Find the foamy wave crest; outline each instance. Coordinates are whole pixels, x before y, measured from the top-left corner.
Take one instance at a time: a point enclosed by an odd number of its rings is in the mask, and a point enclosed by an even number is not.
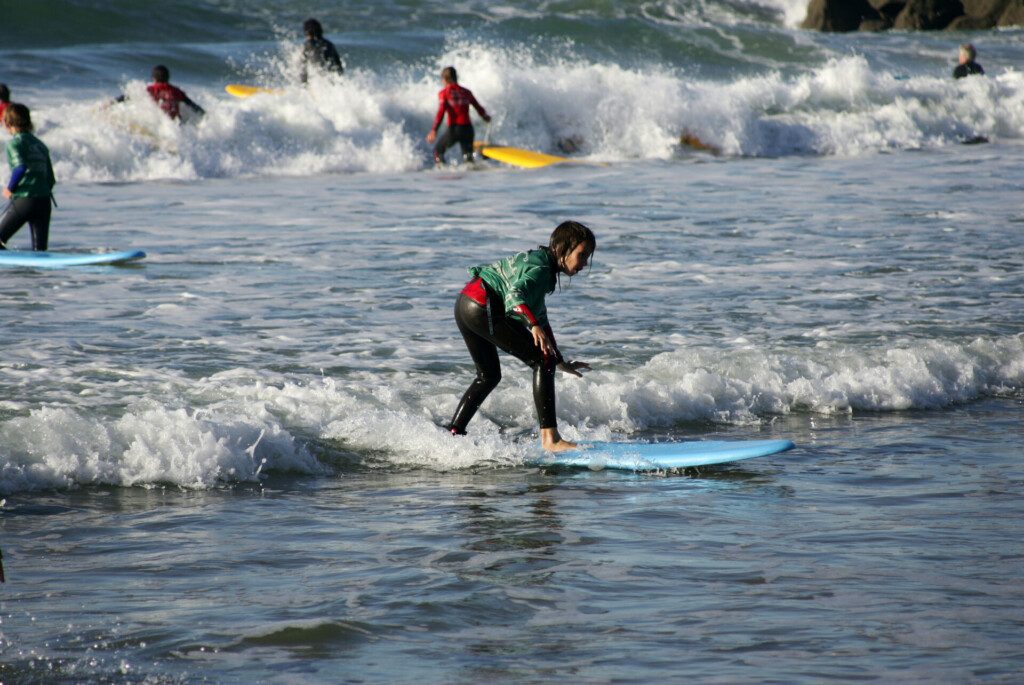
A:
[[[1024,389],[1024,336],[995,340],[979,339],[966,344],[931,341],[896,348],[869,351],[816,349],[809,354],[791,355],[748,349],[727,352],[717,349],[682,350],[664,353],[634,371],[594,373],[587,383],[561,382],[559,397],[559,413],[578,426],[607,426],[616,431],[627,432],[685,422],[707,422],[731,424],[759,423],[766,417],[800,411],[826,414],[940,408],[989,396],[1011,395]]]
[[[909,149],[954,144],[982,137],[1024,138],[1024,74],[1012,71],[988,77],[955,81],[947,76],[902,78],[873,69],[862,56],[834,59],[815,71],[788,79],[777,74],[756,78],[746,78],[709,90],[706,83],[700,97],[703,110],[690,126],[692,131],[727,154],[766,156],[800,154],[853,155],[887,149]]]
[[[0,424],[0,493],[101,484],[124,486],[166,484],[187,488],[208,488],[224,483],[257,481],[263,474],[286,472],[326,476],[355,456],[367,466],[449,470],[519,466],[539,453],[528,370],[512,361],[502,382],[470,426],[470,436],[453,438],[437,426],[451,414],[471,373],[426,378],[402,373],[381,377],[297,379],[240,369],[198,380],[161,381],[146,391],[146,397],[109,420],[109,412],[88,415],[85,409],[45,407]],[[740,345],[735,349],[682,349],[661,354],[635,369],[595,371],[582,379],[561,376],[558,381],[558,411],[562,433],[571,439],[614,439],[614,435],[688,423],[755,424],[792,412],[837,413],[941,408],[990,396],[1016,396],[1024,390],[1024,336],[959,343],[928,341],[875,350],[814,348],[798,353],[773,352]]]
[[[1024,73],[1011,72],[954,82],[948,75],[905,78],[871,68],[863,56],[843,57],[802,75],[785,77],[776,73],[722,83],[697,79],[675,67],[657,64],[634,68],[573,57],[571,44],[562,58],[526,46],[498,47],[476,43],[453,43],[431,67],[400,67],[383,74],[354,70],[342,77],[314,79],[309,88],[284,85],[280,93],[237,100],[215,90],[190,94],[208,109],[202,120],[180,125],[167,119],[149,99],[141,82],[128,84],[129,101],[116,105],[70,104],[37,113],[41,135],[51,148],[60,180],[110,181],[365,172],[394,173],[421,169],[429,164],[430,151],[423,139],[436,110],[437,74],[442,65],[456,64],[462,81],[495,116],[489,133],[492,142],[604,161],[670,158],[681,153],[680,135],[687,132],[726,155],[775,156],[798,154],[851,155],[872,151],[946,145],[980,137],[1024,138]],[[285,59],[276,61],[269,82],[285,83],[293,68]],[[488,129],[480,126],[477,137],[484,138]]]
[[[784,22],[787,26],[794,27],[798,26],[806,16],[808,3],[804,0],[755,0],[755,4],[765,6],[781,12]]]
[[[168,409],[148,402],[126,411],[121,417],[108,422],[75,409],[46,407],[0,424],[0,493],[94,484],[126,486],[157,484],[170,484],[185,488],[205,489],[221,483],[255,481],[262,470],[320,474],[327,470],[273,420],[260,421],[236,416],[227,417],[205,410]]]
[[[402,128],[403,114],[393,112],[391,95],[358,74],[339,80],[315,79],[309,88],[285,87],[279,95],[262,95],[243,100],[228,99],[224,94],[196,91],[188,93],[207,110],[205,116],[180,125],[164,115],[148,97],[141,82],[130,83],[126,89],[129,99],[119,104],[72,104],[41,112],[39,128],[52,153],[59,181],[130,181],[250,176],[257,175],[288,176],[359,172],[390,173],[422,168],[423,156]]]
[[[781,156],[797,154],[850,155],[889,149],[910,149],[959,143],[980,137],[1024,138],[1024,73],[1008,72],[987,78],[955,81],[947,76],[903,78],[871,68],[863,56],[843,57],[802,75],[787,78],[777,73],[723,83],[697,80],[675,68],[659,65],[631,69],[612,63],[594,63],[570,57],[537,59],[529,50],[504,50],[473,44],[455,46],[443,55],[441,63],[468,64],[464,80],[495,115],[491,138],[509,145],[558,153],[560,147],[596,160],[667,159],[680,153],[680,136],[687,133],[726,155]],[[429,93],[426,83],[420,90]]]

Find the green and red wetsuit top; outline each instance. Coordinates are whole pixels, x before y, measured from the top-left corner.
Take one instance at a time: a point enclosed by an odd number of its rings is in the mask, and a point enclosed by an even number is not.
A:
[[[474,277],[464,288],[461,293],[482,306],[487,306],[487,289],[496,294],[503,302],[505,314],[522,322],[528,328],[534,325],[540,325],[555,346],[557,362],[562,361],[547,315],[545,296],[554,291],[557,284],[558,269],[555,258],[547,247],[542,246],[537,249],[521,252],[491,264],[470,267],[469,272]]]
[[[5,148],[7,160],[12,172],[7,187],[12,192],[12,198],[49,197],[56,182],[48,148],[30,132],[20,130],[6,144]]]

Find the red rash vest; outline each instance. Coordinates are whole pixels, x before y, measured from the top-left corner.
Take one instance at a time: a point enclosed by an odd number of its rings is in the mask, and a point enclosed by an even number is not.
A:
[[[469,108],[471,104],[482,117],[487,117],[487,113],[477,101],[471,91],[456,84],[447,84],[439,93],[439,107],[433,125],[433,131],[437,130],[446,112],[448,116],[448,126],[471,125]]]
[[[169,83],[153,83],[147,86],[147,90],[150,95],[163,111],[173,119],[177,119],[180,114],[180,103],[188,99],[184,92]]]

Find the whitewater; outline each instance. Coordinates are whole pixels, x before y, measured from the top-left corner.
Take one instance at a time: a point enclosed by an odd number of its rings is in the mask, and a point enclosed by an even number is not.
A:
[[[0,79],[29,106],[58,174],[51,250],[145,249],[147,259],[129,266],[54,270],[4,269],[0,298],[0,548],[8,582],[0,586],[0,681],[13,683],[626,682],[1016,682],[1024,666],[1019,652],[1024,378],[1024,260],[1020,187],[1024,112],[1020,31],[956,35],[821,35],[797,31],[805,3],[762,0],[616,3],[338,3],[327,8],[300,3],[182,0],[174,12],[126,0],[91,6],[41,0],[0,23]],[[529,370],[503,356],[503,379],[461,439],[441,431],[474,373],[451,313],[467,269],[540,244],[563,219],[584,221],[598,236],[593,263],[546,299],[561,350],[595,367],[583,378],[557,377],[559,429],[571,440],[793,439],[797,450],[730,466],[655,475],[527,467],[538,451]],[[477,138],[572,158],[576,163],[523,171],[488,161],[433,169],[425,137],[435,112],[439,68],[451,63],[495,119]],[[344,76],[294,84],[299,26],[310,15],[319,17],[347,63]],[[179,126],[147,100],[144,77],[159,62],[208,114]],[[957,42],[976,43],[987,77],[951,80]],[[234,99],[222,89],[233,81],[281,88],[281,94]],[[680,145],[682,134],[696,136],[714,151]],[[27,228],[10,245],[28,248]]]

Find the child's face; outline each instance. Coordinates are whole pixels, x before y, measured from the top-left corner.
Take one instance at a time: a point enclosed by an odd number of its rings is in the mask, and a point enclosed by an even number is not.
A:
[[[562,264],[564,272],[570,276],[574,276],[587,266],[591,254],[586,243],[578,243],[565,257]]]

